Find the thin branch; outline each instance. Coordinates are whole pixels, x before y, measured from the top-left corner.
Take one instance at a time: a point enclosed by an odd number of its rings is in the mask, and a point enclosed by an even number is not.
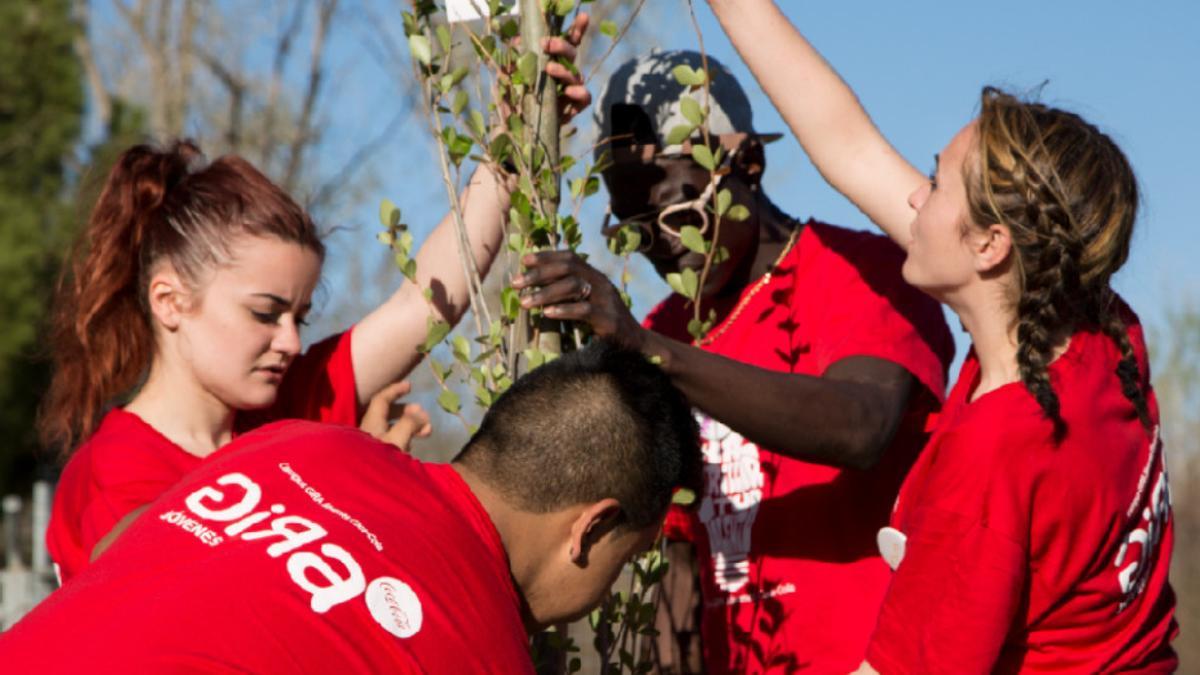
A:
[[[264,111],[264,128],[269,129],[275,128],[278,112],[278,108],[285,68],[292,48],[294,35],[299,32],[303,17],[308,3],[302,0],[295,3],[290,18],[283,26],[277,41],[272,62],[271,76]],[[275,143],[264,143],[259,161],[263,167],[270,167],[276,150],[279,146]]]
[[[90,10],[88,0],[74,0],[72,12],[77,28],[73,41],[73,47],[83,66],[88,86],[99,123],[102,128],[107,130],[111,126],[113,106],[111,93],[106,86],[96,61],[88,33],[90,29]]]
[[[289,158],[281,186],[290,193],[296,186],[303,160],[304,151],[312,139],[312,128],[315,105],[324,77],[323,63],[325,50],[325,40],[339,0],[325,0],[319,4],[317,23],[315,27],[311,52],[307,85],[295,135],[290,146]]]

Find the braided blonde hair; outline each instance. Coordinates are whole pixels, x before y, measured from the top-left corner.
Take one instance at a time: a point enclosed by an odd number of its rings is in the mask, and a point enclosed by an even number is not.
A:
[[[1010,229],[1015,253],[1018,360],[1021,379],[1054,424],[1059,438],[1064,431],[1058,396],[1052,388],[1047,371],[1056,343],[1082,326],[1096,326],[1117,343],[1122,355],[1116,374],[1144,426],[1150,424],[1145,391],[1141,387],[1137,363],[1109,281],[1127,259],[1139,198],[1136,178],[1126,157],[1109,137],[1073,113],[1022,100],[989,86],[983,90],[977,134],[977,162],[968,162],[966,181],[970,221],[978,225],[1000,222]]]

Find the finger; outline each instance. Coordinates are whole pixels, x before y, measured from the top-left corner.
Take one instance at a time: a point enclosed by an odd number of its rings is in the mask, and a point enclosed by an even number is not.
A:
[[[592,315],[592,305],[588,302],[574,302],[552,305],[547,307],[543,310],[546,315],[555,319],[571,321],[589,321]]]
[[[411,383],[406,380],[401,380],[385,387],[374,395],[369,402],[366,410],[363,415],[359,428],[370,435],[377,437],[386,432],[388,419],[392,418],[392,405],[395,400],[411,392]]]
[[[575,302],[580,300],[584,286],[583,280],[577,276],[572,276],[542,287],[535,292],[521,298],[521,305],[526,308],[553,305],[568,302]]]
[[[566,35],[568,40],[574,45],[578,46],[581,42],[585,34],[590,21],[590,15],[585,12],[579,12],[576,17],[575,20]]]
[[[567,262],[545,262],[526,270],[523,274],[513,278],[513,289],[520,290],[548,285],[573,274],[571,267]]]
[[[582,78],[569,68],[560,63],[552,61],[546,64],[545,72],[554,79],[566,85],[582,85]]]
[[[381,440],[383,440],[394,445],[403,451],[408,452],[413,437],[418,428],[414,422],[407,418],[402,418],[388,430]]]
[[[416,437],[421,438],[429,437],[432,434],[433,428],[431,423],[427,423],[416,433]]]
[[[412,403],[405,406],[403,417],[411,420],[416,428],[423,428],[431,425],[431,419],[427,411],[419,404]]]
[[[568,262],[577,258],[577,254],[568,250],[549,250],[525,254],[521,260],[522,265],[529,266],[538,266],[551,263]]]
[[[559,37],[551,37],[543,39],[542,44],[544,51],[549,54],[555,56],[564,57],[569,61],[574,62],[577,56],[577,51],[575,46],[566,39]],[[550,73],[549,65],[560,65],[551,61],[547,66],[547,73]]]
[[[562,98],[566,98],[569,102],[568,106],[578,110],[582,110],[592,103],[592,97],[587,87],[581,84],[568,86],[564,89]]]

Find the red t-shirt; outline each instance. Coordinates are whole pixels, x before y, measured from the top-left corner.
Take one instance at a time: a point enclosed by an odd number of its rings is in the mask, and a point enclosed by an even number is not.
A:
[[[720,334],[705,350],[768,370],[818,376],[841,359],[862,355],[889,360],[906,368],[922,386],[914,387],[906,416],[881,464],[872,471],[844,470],[798,461],[757,446],[720,422],[699,413],[705,462],[705,486],[695,514],[676,509],[668,516],[667,536],[693,540],[700,560],[703,603],[702,634],[707,673],[807,670],[846,673],[860,665],[890,576],[875,547],[875,533],[886,522],[903,476],[926,440],[926,422],[941,400],[954,345],[938,304],[903,282],[900,271],[904,253],[883,237],[810,221],[773,275],[724,330],[719,323],[710,334]],[[685,342],[691,310],[677,294],[667,299],[647,317],[646,326]],[[728,320],[734,303],[717,309]]]
[[[1169,643],[1176,633],[1174,596],[1167,578],[1174,537],[1162,447],[1156,432],[1143,428],[1115,373],[1120,356],[1116,343],[1101,333],[1082,331],[1073,336],[1066,352],[1048,368],[1067,428],[1062,442],[1054,444],[1052,425],[1022,383],[1009,384],[967,402],[979,382],[980,368],[973,352],[967,358],[930,443],[903,486],[891,524],[897,567],[866,659],[881,673],[1064,672],[1172,672],[1178,663]],[[1130,312],[1130,337],[1142,367],[1143,386],[1150,393],[1141,329]],[[1158,425],[1158,409],[1150,392],[1151,420]]]
[[[67,464],[58,483],[46,537],[48,549],[63,583],[88,564],[93,546],[126,514],[156,499],[160,494],[203,461],[175,444],[137,416],[118,408],[109,412],[93,434],[78,449]],[[240,414],[235,423],[236,431],[245,431],[276,419],[299,418],[356,426],[358,418],[357,392],[351,358],[351,330],[315,344],[292,364],[281,383],[276,402],[266,410]]]
[[[0,637],[0,662],[10,672],[258,672],[533,673],[519,603],[502,542],[485,510],[451,466],[422,463],[352,428],[286,420],[246,434],[224,447],[156,500],[105,554]]]

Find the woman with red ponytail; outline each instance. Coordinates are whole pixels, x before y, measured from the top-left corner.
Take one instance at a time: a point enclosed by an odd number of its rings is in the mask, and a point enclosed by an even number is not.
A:
[[[125,150],[109,174],[74,257],[61,282],[52,318],[52,349],[55,372],[38,421],[44,442],[68,457],[56,494],[46,543],[64,582],[89,562],[97,545],[123,520],[129,520],[179,478],[242,432],[278,418],[304,418],[356,426],[363,405],[381,390],[408,374],[420,360],[430,317],[454,325],[469,306],[468,286],[456,254],[458,236],[448,214],[417,251],[417,283],[404,283],[391,298],[344,333],[323,340],[301,354],[300,336],[326,252],[311,218],[290,197],[244,159],[229,155],[208,163],[197,146],[183,140],[163,149],[142,145]],[[509,192],[488,167],[479,167],[462,197],[462,211],[476,265],[485,274],[502,243],[501,213],[507,212]],[[552,60],[546,72],[563,83],[567,107],[578,112],[591,100],[577,76]],[[547,50],[571,59],[587,23],[582,16],[566,40],[550,40]],[[432,304],[422,295],[425,288],[436,289]]]

